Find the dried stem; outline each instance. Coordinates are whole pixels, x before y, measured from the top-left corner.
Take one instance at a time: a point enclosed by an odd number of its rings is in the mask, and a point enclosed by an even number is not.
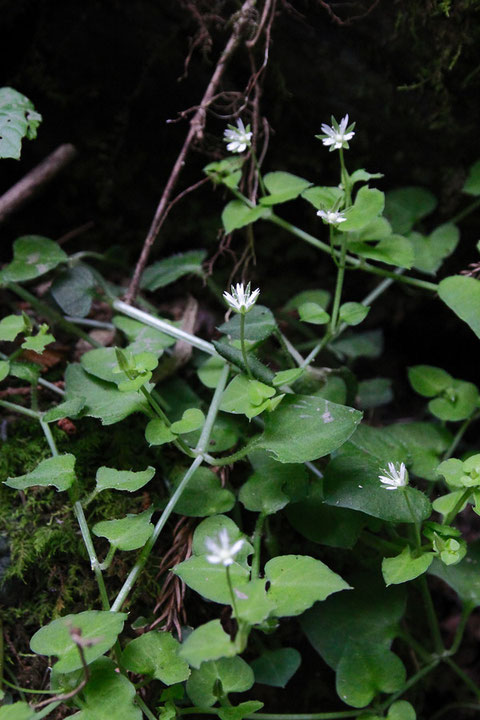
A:
[[[125,297],[125,302],[131,304],[137,295],[141,276],[148,260],[149,254],[161,227],[170,198],[178,179],[188,152],[194,140],[202,140],[206,114],[206,109],[211,103],[223,74],[231,57],[236,50],[240,43],[244,29],[249,20],[249,15],[255,4],[255,0],[245,0],[236,18],[231,35],[218,61],[199,107],[190,121],[190,127],[186,138],[175,163],[165,187],[143,247],[130,284]]]

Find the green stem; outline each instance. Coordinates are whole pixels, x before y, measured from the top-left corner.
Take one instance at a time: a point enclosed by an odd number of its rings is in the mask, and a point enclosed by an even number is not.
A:
[[[253,543],[254,553],[251,568],[251,575],[252,579],[258,578],[260,574],[260,566],[261,548],[262,532],[264,523],[266,516],[264,513],[260,513],[257,519],[252,541]]]
[[[232,583],[229,566],[225,566],[226,573],[226,577],[229,590],[230,594],[232,607],[234,611],[235,618],[237,619],[237,623],[240,625],[241,620],[239,615],[237,606],[236,599]]]
[[[100,343],[90,337],[90,336],[75,325],[69,322],[58,312],[37,298],[23,287],[14,283],[10,283],[6,287],[27,302],[41,314],[48,318],[50,322],[59,326],[69,333],[75,335],[89,343],[93,347],[99,348],[103,347]]]
[[[448,459],[452,456],[456,449],[464,434],[468,428],[471,423],[479,418],[480,414],[475,413],[464,421],[458,430],[453,439],[449,447],[444,455],[442,459],[444,461]]]
[[[345,259],[347,264],[354,268],[363,270],[372,274],[388,278],[406,284],[431,291],[437,292],[439,288],[437,284],[403,275],[374,266],[360,259],[347,254]],[[330,246],[308,233],[272,213],[272,214],[265,219],[285,229],[306,242],[316,247],[326,253],[331,254]],[[338,250],[336,252],[338,257]]]
[[[156,542],[162,530],[193,474],[203,462],[205,450],[208,444],[230,369],[225,365],[214,393],[202,432],[196,448],[198,454],[168,502],[161,516],[156,524],[152,535],[142,550],[134,566],[127,577],[111,608],[113,612],[119,611],[129,594],[145,565]]]
[[[448,651],[450,655],[455,655],[459,648],[462,641],[465,629],[469,618],[475,606],[473,603],[465,603],[463,607],[461,616],[460,621],[457,628],[454,639],[451,646]]]
[[[457,514],[463,506],[468,500],[472,494],[473,488],[466,488],[455,505],[449,513],[443,517],[442,525],[449,525],[455,518]]]
[[[58,451],[56,445],[52,432],[48,424],[44,422],[41,418],[39,421],[42,430],[49,446],[52,456],[58,455]]]
[[[391,695],[385,703],[380,706],[380,710],[383,712],[389,708],[393,703],[405,694],[408,690],[432,671],[433,671],[440,661],[438,658],[433,662],[421,669],[406,682],[402,689]]]
[[[443,658],[444,662],[448,664],[451,668],[469,689],[480,699],[480,689],[468,675],[449,657]]]
[[[426,615],[433,641],[435,650],[438,655],[442,655],[445,651],[434,606],[425,576],[421,575],[417,580],[424,604]]]
[[[81,503],[80,501],[76,501],[73,506],[75,515],[77,519],[81,532],[83,541],[89,556],[91,567],[95,575],[99,590],[103,608],[105,610],[110,610],[110,605],[101,567],[96,554],[91,536]]]
[[[4,400],[0,400],[0,407],[4,407],[4,408],[27,416],[35,419],[39,421],[40,419],[40,413],[30,409]]]
[[[415,532],[415,539],[417,550],[421,551],[421,535],[420,524],[418,521],[417,517],[414,512],[408,494],[408,490],[404,487],[404,496],[411,516],[414,524]]]
[[[104,561],[100,564],[100,569],[103,571],[107,570],[111,564],[112,561],[116,551],[116,547],[112,545],[111,545],[106,556]]]
[[[341,248],[340,261],[338,267],[334,298],[332,313],[330,323],[330,333],[335,334],[337,326],[341,299],[344,279],[345,271],[346,245],[346,237],[343,233],[341,241]]]
[[[452,223],[456,223],[460,221],[465,217],[472,213],[474,210],[480,206],[480,198],[478,198],[452,218],[449,222]]]
[[[260,187],[263,196],[267,195],[267,191],[264,183],[261,171],[256,154],[252,146],[251,148],[251,155],[256,169]]]
[[[149,719],[147,720],[157,720],[157,718],[148,707],[141,697],[137,694],[134,699],[135,702],[142,711],[144,715]]]
[[[430,720],[438,720],[445,715],[449,714],[449,718],[453,716],[449,713],[453,710],[466,709],[471,710],[480,711],[480,705],[477,703],[464,703],[460,702],[458,703],[452,703],[444,706],[436,713],[432,716]]]
[[[158,403],[152,395],[143,385],[140,390],[154,411],[160,418],[164,422],[167,427],[171,426],[170,420],[169,420]],[[195,455],[191,449],[181,437],[177,437],[174,441],[175,446],[186,455],[191,458],[195,457]]]
[[[7,686],[15,690],[20,693],[39,694],[53,695],[56,694],[55,691],[43,690],[36,690],[19,686],[12,683],[3,678],[2,682]]]
[[[204,455],[206,462],[216,467],[233,464],[235,462],[244,458],[258,443],[260,435],[253,437],[245,446],[236,452],[225,457],[217,458],[207,454]]]
[[[249,366],[247,353],[245,343],[245,313],[240,313],[240,339],[242,356],[247,372],[249,379],[253,380],[253,377]]]
[[[402,628],[399,633],[398,637],[406,642],[425,662],[430,663],[432,662],[432,657],[430,653],[407,631]]]
[[[61,700],[57,702],[53,702],[42,709],[39,712],[35,713],[35,720],[41,720],[45,717],[46,717],[61,704]]]

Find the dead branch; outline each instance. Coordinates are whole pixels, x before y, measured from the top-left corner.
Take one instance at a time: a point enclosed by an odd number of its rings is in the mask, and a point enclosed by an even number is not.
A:
[[[71,144],[65,144],[60,146],[5,193],[0,198],[0,222],[2,222],[12,213],[28,201],[35,195],[50,181],[74,158],[77,153],[76,148]]]
[[[222,76],[231,57],[240,43],[244,29],[250,18],[250,13],[255,4],[255,0],[245,0],[235,19],[231,35],[219,59],[203,97],[200,105],[190,122],[190,128],[170,175],[157,208],[154,218],[146,238],[129,287],[125,297],[125,302],[132,303],[138,292],[141,276],[146,265],[153,244],[157,236],[162,223],[164,213],[183,166],[185,159],[193,141],[202,139],[206,116],[206,110],[212,100]]]

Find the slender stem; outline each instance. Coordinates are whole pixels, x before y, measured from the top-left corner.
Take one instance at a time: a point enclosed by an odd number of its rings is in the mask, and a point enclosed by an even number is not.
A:
[[[477,412],[464,421],[458,430],[453,439],[449,447],[444,455],[442,459],[444,461],[448,459],[452,456],[456,449],[464,434],[468,428],[471,423],[479,418],[480,416]]]
[[[478,712],[480,709],[480,705],[477,703],[464,703],[461,702],[457,703],[452,703],[444,706],[436,713],[429,720],[437,720],[453,710],[465,709],[469,710],[473,710]],[[452,717],[452,715],[449,716]]]
[[[162,530],[193,474],[203,462],[205,450],[208,444],[228,376],[229,369],[226,364],[220,376],[196,449],[198,454],[168,502],[161,516],[156,524],[152,535],[140,553],[136,562],[125,581],[112,606],[111,610],[115,612],[120,610],[144,567],[157,540]]]
[[[59,702],[54,702],[45,707],[35,714],[35,720],[41,720],[45,717],[46,717],[61,704],[61,701],[57,701]]]
[[[0,400],[0,406],[4,408],[27,416],[35,419],[40,421],[40,413],[30,409],[31,408],[26,408],[15,403],[7,402],[9,401]]]
[[[42,378],[38,378],[37,383],[42,386],[62,396],[65,396],[65,391],[58,387],[54,384]],[[1,352],[0,353],[0,359],[11,362],[17,354],[16,352],[9,356]],[[22,351],[20,347],[20,353]]]
[[[473,488],[466,488],[455,505],[449,513],[443,517],[442,525],[449,525],[455,518],[457,514],[468,500],[472,494]]]
[[[360,259],[346,254],[346,263],[354,268],[361,269],[372,274],[384,277],[420,288],[435,292],[438,292],[438,285],[427,281],[399,274],[393,271],[388,271],[376,266],[374,266]],[[296,236],[330,255],[331,251],[330,247],[315,237],[272,213],[265,219],[287,230]]]
[[[451,668],[461,679],[466,686],[480,699],[480,689],[468,675],[449,657],[444,657],[444,662],[448,664]]]
[[[49,446],[52,456],[58,455],[58,451],[49,425],[40,419],[40,425]]]
[[[260,435],[253,437],[245,446],[236,452],[228,456],[219,458],[207,454],[203,455],[207,463],[216,467],[233,464],[235,462],[244,458],[257,444],[260,438]]]
[[[225,567],[226,573],[226,577],[229,590],[230,594],[232,607],[234,611],[235,618],[240,625],[240,617],[238,611],[236,600],[231,578],[229,565]]]
[[[253,377],[249,366],[247,353],[245,345],[245,313],[240,313],[240,339],[242,356],[247,372],[249,379],[253,379]]]
[[[451,646],[448,651],[450,655],[454,655],[458,650],[462,641],[465,629],[469,618],[475,606],[473,603],[465,603],[463,607],[461,616],[460,621],[457,628],[454,639]]]
[[[480,206],[480,198],[478,198],[461,211],[454,216],[449,222],[452,223],[457,223],[472,212],[478,207]]]
[[[264,183],[260,167],[256,154],[252,146],[251,148],[251,155],[256,169],[260,187],[263,197],[267,194],[266,188]]]
[[[116,547],[114,545],[110,545],[110,547],[104,561],[100,564],[100,569],[103,571],[108,569],[111,564],[112,561],[116,551]]]
[[[398,636],[400,638],[404,640],[425,662],[430,663],[432,662],[432,657],[430,653],[407,631],[402,628]]]
[[[106,588],[101,568],[96,554],[91,536],[81,503],[77,500],[73,506],[75,515],[77,519],[81,532],[83,541],[87,550],[89,556],[91,567],[95,575],[99,590],[103,608],[105,610],[110,610],[110,605]]]
[[[432,662],[421,669],[408,680],[406,682],[402,689],[391,695],[385,703],[379,707],[382,712],[388,709],[396,700],[404,695],[407,691],[424,677],[434,670],[441,660],[437,659]]]
[[[141,697],[137,694],[134,699],[135,702],[142,711],[144,715],[149,719],[147,720],[157,720],[157,718],[148,707]]]
[[[115,310],[144,324],[161,331],[170,336],[187,342],[193,346],[217,358],[218,354],[212,344],[180,329],[163,320],[119,300],[114,300],[112,306]]]
[[[278,337],[280,342],[285,348],[291,356],[297,365],[297,366],[302,367],[304,360],[302,356],[292,344],[285,335],[284,335],[279,331],[276,333]]]
[[[111,608],[111,612],[119,612],[145,565],[158,538],[163,528],[171,514],[176,504],[194,473],[202,463],[203,458],[199,455],[193,462],[167,504],[160,518],[156,524],[153,533],[141,551],[135,564],[126,579]]]
[[[106,322],[80,317],[69,316],[65,316],[65,320],[71,323],[82,326],[102,329],[113,330],[117,329],[112,323]]]
[[[143,386],[141,386],[140,390],[148,402],[156,413],[168,428],[171,426],[170,421],[163,411],[159,404],[148,390]],[[178,449],[190,458],[195,457],[195,455],[190,448],[181,437],[176,437],[174,443]]]
[[[34,307],[38,312],[46,317],[53,323],[58,325],[71,334],[75,335],[88,342],[93,347],[100,348],[104,346],[92,338],[78,327],[72,323],[67,321],[61,314],[37,298],[23,287],[13,283],[9,283],[7,287],[13,292]]]
[[[330,331],[327,331],[322,339],[311,351],[301,364],[300,367],[305,368],[309,366],[320,352],[327,346],[332,337]]]
[[[423,574],[416,580],[419,587],[424,603],[425,610],[433,641],[435,650],[440,656],[445,651],[435,610],[426,578]]]
[[[405,493],[404,491],[404,496],[411,516],[414,524],[415,532],[415,538],[417,550],[421,551],[421,537],[420,524],[418,521],[417,517],[414,512],[408,495],[408,491],[404,487]]]
[[[266,515],[264,513],[260,513],[257,519],[253,536],[253,544],[254,552],[251,569],[251,575],[252,579],[258,578],[260,574],[260,565],[261,549],[262,531]]]

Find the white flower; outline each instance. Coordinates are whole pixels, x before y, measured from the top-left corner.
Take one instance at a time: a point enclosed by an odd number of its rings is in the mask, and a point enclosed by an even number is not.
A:
[[[206,557],[207,561],[213,564],[221,564],[227,567],[234,562],[234,557],[240,550],[244,543],[243,539],[238,540],[231,546],[228,531],[224,528],[219,532],[218,541],[211,538],[206,538],[205,545],[210,554]]]
[[[317,211],[317,216],[321,217],[324,222],[328,224],[337,225],[347,220],[344,214],[338,211],[328,210],[329,211],[322,210]]]
[[[348,149],[349,147],[348,141],[352,139],[355,134],[353,130],[355,123],[351,124],[347,129],[349,118],[348,113],[341,121],[339,125],[334,117],[331,118],[332,126],[328,126],[327,124],[322,124],[321,129],[324,135],[317,135],[316,137],[322,140],[324,146],[330,146],[330,151],[342,148]]]
[[[379,478],[380,482],[385,486],[384,489],[389,490],[394,490],[400,487],[405,487],[408,483],[408,475],[405,464],[402,462],[398,469],[392,461],[388,465],[388,470],[383,469],[384,475],[380,475]]]
[[[227,142],[227,150],[234,153],[243,153],[251,144],[252,133],[250,130],[250,124],[245,127],[241,119],[238,119],[236,128],[230,124],[224,132],[224,142]]]
[[[223,295],[225,300],[232,309],[242,314],[246,313],[253,307],[260,293],[258,288],[251,293],[251,285],[249,282],[245,289],[243,283],[237,283],[236,287],[231,286],[231,294],[225,291]]]

